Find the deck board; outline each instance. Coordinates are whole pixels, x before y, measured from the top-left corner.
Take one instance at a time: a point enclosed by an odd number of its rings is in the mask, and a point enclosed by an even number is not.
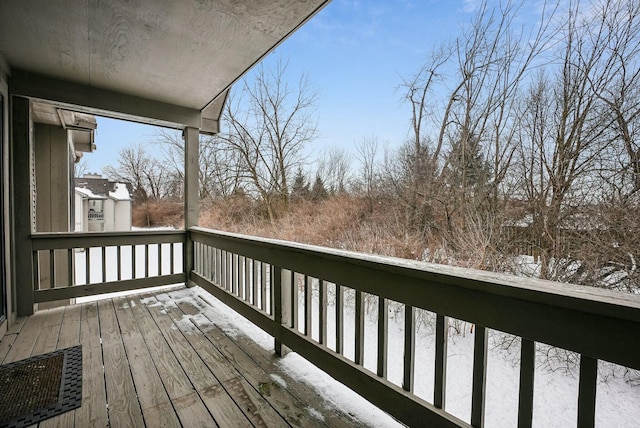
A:
[[[214,349],[233,367],[242,375],[243,381],[270,398],[269,402],[276,407],[289,423],[294,426],[303,426],[307,427],[324,426],[318,419],[312,417],[307,410],[309,404],[301,402],[291,395],[270,377],[268,373],[261,369],[249,355],[235,345],[232,340],[228,337],[213,324],[213,319],[211,324],[205,324],[194,321],[199,330],[203,332],[208,341],[207,348]],[[195,314],[199,312],[198,308],[186,302],[180,302],[179,307],[187,314]]]
[[[114,300],[114,304],[125,350],[139,403],[146,421],[152,420],[154,424],[161,426],[179,426],[178,418],[172,406],[159,375],[154,365],[149,363],[152,359],[141,334],[136,325],[135,319],[127,301],[121,298]]]
[[[242,378],[238,370],[229,364],[227,360],[210,343],[203,334],[194,331],[195,325],[189,327],[190,323],[176,322],[182,320],[183,312],[176,307],[168,307],[166,312],[190,344],[197,352],[200,358],[217,379],[218,383],[217,387],[211,388],[206,387],[201,389],[211,405],[218,407],[214,414],[221,424],[228,426],[245,426],[250,421],[253,426],[287,426],[286,422],[252,386]],[[218,400],[217,396],[227,396],[226,400],[234,405],[235,415],[228,413]]]
[[[151,355],[152,363],[155,367],[174,408],[178,418],[184,426],[199,426],[202,425],[217,426],[205,404],[198,395],[187,374],[146,307],[140,302],[139,298],[130,298],[129,303],[140,331]],[[185,354],[184,358],[193,358]]]
[[[50,315],[44,320],[40,326],[40,330],[35,343],[31,351],[31,356],[39,355],[55,351],[56,350],[64,313],[64,308],[58,308],[54,309],[50,309]]]
[[[15,340],[11,348],[4,359],[3,364],[18,361],[30,357],[38,339],[41,331],[41,327],[51,323],[47,321],[48,316],[54,314],[54,318],[58,311],[54,309],[39,312],[27,319],[22,327],[18,336]]]
[[[44,310],[23,320],[0,340],[0,360],[3,364],[54,350],[82,344],[83,362],[83,400],[80,408],[39,423],[40,428],[56,427],[183,426],[221,427],[360,426],[339,411],[323,404],[324,400],[317,393],[287,377],[287,388],[278,385],[271,375],[282,371],[274,357],[247,338],[232,339],[216,326],[211,314],[200,314],[202,303],[194,292],[193,299],[177,299],[173,305],[170,293],[156,293],[148,295],[134,295]],[[312,415],[310,409],[323,415],[324,421]]]
[[[112,300],[102,300],[98,305],[100,324],[100,332],[102,340],[102,349],[104,361],[104,373],[106,384],[106,394],[108,402],[108,413],[111,426],[144,426],[143,419],[134,384],[119,328]]]
[[[17,333],[10,334],[5,334],[0,342],[0,364],[3,364],[5,359],[7,355],[11,349],[17,337]]]
[[[199,356],[196,349],[193,348],[177,325],[173,321],[166,313],[166,309],[153,304],[148,306],[148,310],[165,338],[171,349],[180,362],[182,368],[201,398],[203,391],[214,391],[221,386],[219,381]],[[230,417],[226,414],[231,410],[240,418],[240,422],[245,422],[245,427],[248,421],[243,417],[235,403],[226,396],[227,405],[214,405],[214,403],[210,403],[209,411],[218,424],[224,425],[222,421]]]
[[[212,338],[222,351],[231,355],[240,355],[245,354],[250,358],[239,361],[234,361],[238,368],[244,368],[248,376],[263,387],[268,387],[270,392],[279,402],[289,406],[292,405],[298,408],[308,408],[310,402],[313,407],[317,401],[317,393],[307,385],[296,381],[285,372],[277,363],[278,358],[274,352],[269,353],[255,344],[250,338],[242,335],[232,339],[215,327],[209,328],[207,335]],[[316,409],[322,416],[326,425],[333,427],[355,428],[367,426],[352,417],[335,412],[322,412],[321,409]],[[185,302],[179,305],[186,313],[195,314],[200,309]],[[284,389],[268,375],[275,375],[285,381],[288,388]],[[309,421],[305,417],[303,426],[313,426],[317,421]],[[199,297],[198,301],[208,304],[207,300]],[[258,369],[249,369],[256,365]],[[234,350],[237,346],[238,350]]]
[[[107,426],[108,422],[106,390],[104,379],[104,373],[97,303],[86,303],[81,306],[80,341],[82,345],[83,367],[83,377],[82,406],[75,410],[75,427],[91,426],[100,427]]]
[[[71,305],[64,308],[63,317],[61,321],[59,333],[57,339],[56,349],[59,350],[78,345],[80,341],[81,306]],[[38,426],[41,428],[49,428],[73,426],[75,418],[75,410],[72,410],[41,422]]]

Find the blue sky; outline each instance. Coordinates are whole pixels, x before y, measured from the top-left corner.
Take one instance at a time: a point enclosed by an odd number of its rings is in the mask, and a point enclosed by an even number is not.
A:
[[[287,71],[294,83],[302,73],[306,73],[319,96],[317,114],[319,136],[309,149],[311,159],[325,148],[334,146],[351,147],[363,139],[375,136],[379,141],[393,146],[401,143],[407,136],[410,114],[408,106],[402,103],[402,91],[398,89],[403,77],[407,77],[416,72],[436,45],[459,34],[463,26],[468,24],[480,0],[334,0],[266,58],[263,63],[268,67],[280,59],[288,61]],[[154,128],[142,125],[99,118],[96,137],[97,153],[86,156],[89,171],[100,172],[105,165],[115,165],[120,147],[154,140]]]

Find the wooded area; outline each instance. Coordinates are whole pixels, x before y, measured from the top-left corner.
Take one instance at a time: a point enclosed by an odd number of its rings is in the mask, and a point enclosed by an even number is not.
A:
[[[519,13],[522,2],[485,3],[459,37],[435,47],[420,69],[396,83],[410,108],[408,139],[403,142],[382,142],[374,135],[312,157],[306,149],[317,135],[319,125],[314,114],[318,99],[307,75],[294,82],[285,80],[287,63],[281,62],[274,70],[258,67],[257,79],[238,81],[227,101],[220,135],[200,138],[201,226],[329,246],[517,274],[632,292],[640,290],[637,262],[640,247],[640,0],[596,0],[588,2],[547,2],[541,5],[540,19],[532,26],[523,26]],[[182,197],[183,147],[181,136],[167,131],[159,135],[155,147],[130,147],[121,152],[119,163],[104,171],[113,179],[133,182],[138,213],[144,225],[180,223],[181,206],[171,204]],[[523,255],[533,256],[535,262],[523,266]]]

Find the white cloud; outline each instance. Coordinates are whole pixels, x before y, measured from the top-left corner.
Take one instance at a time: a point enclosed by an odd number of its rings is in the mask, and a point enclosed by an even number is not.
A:
[[[464,0],[463,2],[464,4],[462,10],[467,13],[471,13],[475,11],[477,9],[478,5],[478,1],[476,0]]]

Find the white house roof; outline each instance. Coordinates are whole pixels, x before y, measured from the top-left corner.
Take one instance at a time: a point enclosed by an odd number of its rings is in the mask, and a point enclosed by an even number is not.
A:
[[[110,198],[120,201],[131,200],[131,197],[128,189],[125,183],[115,183],[115,189],[113,192],[109,192],[108,194]]]
[[[82,187],[75,187],[75,192],[80,195],[84,199],[95,199],[102,200],[107,199],[107,197],[102,195],[98,195],[94,193],[89,189]]]
[[[106,112],[120,113],[127,118],[197,127],[214,133],[227,91],[232,84],[294,31],[327,4],[330,0],[164,0],[142,1],[30,0],[1,0],[0,5],[0,53],[10,68],[13,94],[54,101]]]

